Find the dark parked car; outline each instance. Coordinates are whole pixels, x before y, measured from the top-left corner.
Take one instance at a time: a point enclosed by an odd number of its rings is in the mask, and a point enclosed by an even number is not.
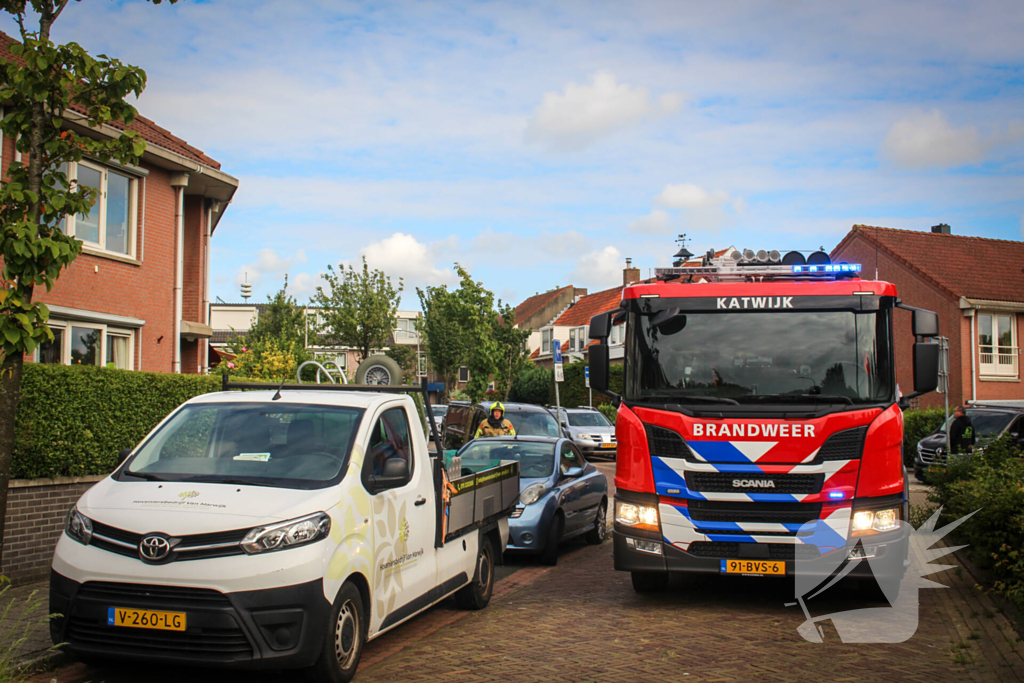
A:
[[[491,402],[483,402],[476,404],[460,401],[453,401],[448,404],[448,411],[445,417],[443,428],[442,441],[446,450],[457,450],[473,439],[481,422],[487,418],[488,410]],[[558,437],[563,435],[553,415],[544,408],[530,404],[512,403],[505,403],[505,418],[511,422],[518,436],[537,436]]]
[[[988,443],[1006,434],[1019,445],[1024,446],[1024,401],[1007,401],[996,403],[975,403],[966,408],[966,412],[974,427],[976,436],[975,448],[982,448]],[[918,442],[915,460],[915,476],[919,481],[923,481],[925,471],[932,465],[944,465],[948,454],[945,422],[939,428]],[[949,422],[953,419],[950,415]]]
[[[589,543],[600,544],[607,535],[608,480],[593,464],[586,461],[576,446],[569,439],[533,436],[506,436],[472,440],[458,453],[464,467],[471,466],[475,469],[502,460],[517,460],[520,464],[520,501],[509,520],[509,538],[506,552],[540,554],[542,563],[556,565],[560,545],[565,540],[584,534]]]

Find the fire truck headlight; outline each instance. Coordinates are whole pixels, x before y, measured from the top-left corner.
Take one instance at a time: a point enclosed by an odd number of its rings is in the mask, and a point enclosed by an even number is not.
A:
[[[658,532],[660,529],[658,509],[652,506],[616,501],[615,506],[615,521],[625,526]]]
[[[892,531],[899,528],[901,517],[901,507],[893,507],[879,510],[864,510],[854,513],[852,524],[852,536],[858,536],[881,532]]]

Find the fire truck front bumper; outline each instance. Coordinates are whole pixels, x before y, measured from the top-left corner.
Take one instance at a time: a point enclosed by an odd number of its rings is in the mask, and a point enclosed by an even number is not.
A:
[[[847,570],[847,565],[852,564],[845,576],[852,578],[901,579],[904,573],[909,547],[908,537],[899,531],[888,534],[878,534],[853,545],[819,554],[816,547],[777,544],[727,543],[692,543],[686,551],[667,542],[630,534],[617,528],[613,534],[614,564],[616,570],[636,572],[705,573],[727,573],[727,560],[748,560],[755,563],[770,563],[776,567],[780,562],[784,563],[786,577],[795,575],[828,577]],[[757,570],[749,573],[761,575]]]

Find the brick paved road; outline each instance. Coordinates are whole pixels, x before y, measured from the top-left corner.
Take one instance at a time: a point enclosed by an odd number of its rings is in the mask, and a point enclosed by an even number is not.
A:
[[[556,569],[523,561],[497,588],[490,607],[480,612],[461,612],[449,601],[369,644],[356,680],[371,683],[430,681],[643,681],[898,681],[932,683],[940,681],[1024,682],[1024,645],[988,597],[976,591],[966,571],[950,570],[935,577],[952,588],[922,591],[918,633],[906,643],[890,645],[843,645],[826,622],[826,644],[805,643],[795,631],[804,618],[797,607],[785,607],[792,594],[784,581],[735,577],[697,577],[676,580],[665,594],[644,596],[633,593],[628,574],[613,571],[610,542],[598,547],[576,544],[565,550]],[[225,674],[169,670],[159,676],[129,668],[96,670],[77,664],[55,674],[60,683],[151,681],[157,683],[182,681],[228,683],[294,680],[293,674]],[[854,594],[843,588],[815,611],[823,614],[856,606]],[[35,680],[46,682],[55,676],[51,673]]]

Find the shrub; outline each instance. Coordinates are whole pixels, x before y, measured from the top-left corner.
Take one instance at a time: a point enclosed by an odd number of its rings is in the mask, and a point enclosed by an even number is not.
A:
[[[520,372],[513,383],[509,395],[509,400],[513,402],[528,403],[542,405],[549,403],[549,395],[551,398],[550,403],[554,404],[553,395],[553,372],[537,365],[529,365]]]
[[[945,415],[942,409],[933,408],[929,409],[906,411],[903,416],[904,422],[903,457],[905,466],[913,466],[917,444],[920,440],[938,428],[943,422]]]
[[[238,355],[234,360],[220,363],[214,371],[220,374],[227,374],[237,379],[247,378],[262,380],[286,380],[294,381],[296,370],[299,364],[312,358],[312,355],[297,342],[287,342],[270,338],[248,342],[243,339],[238,342]],[[316,369],[306,368],[314,374]]]
[[[929,470],[929,481],[935,485],[928,499],[943,506],[943,524],[975,512],[954,533],[958,542],[969,544],[968,552],[979,565],[992,573],[995,590],[1005,595],[1019,606],[1024,606],[1024,560],[1020,552],[1024,544],[1024,453],[1005,437],[970,455],[952,456],[944,470]]]
[[[603,415],[614,425],[616,424],[617,416],[617,409],[612,403],[603,403],[597,407]]]
[[[220,378],[212,376],[168,374],[118,370],[97,367],[49,365],[26,362],[18,408],[11,477],[16,478],[42,478],[104,474],[112,470],[122,449],[136,446],[150,430],[183,402],[195,396],[220,390]]]

